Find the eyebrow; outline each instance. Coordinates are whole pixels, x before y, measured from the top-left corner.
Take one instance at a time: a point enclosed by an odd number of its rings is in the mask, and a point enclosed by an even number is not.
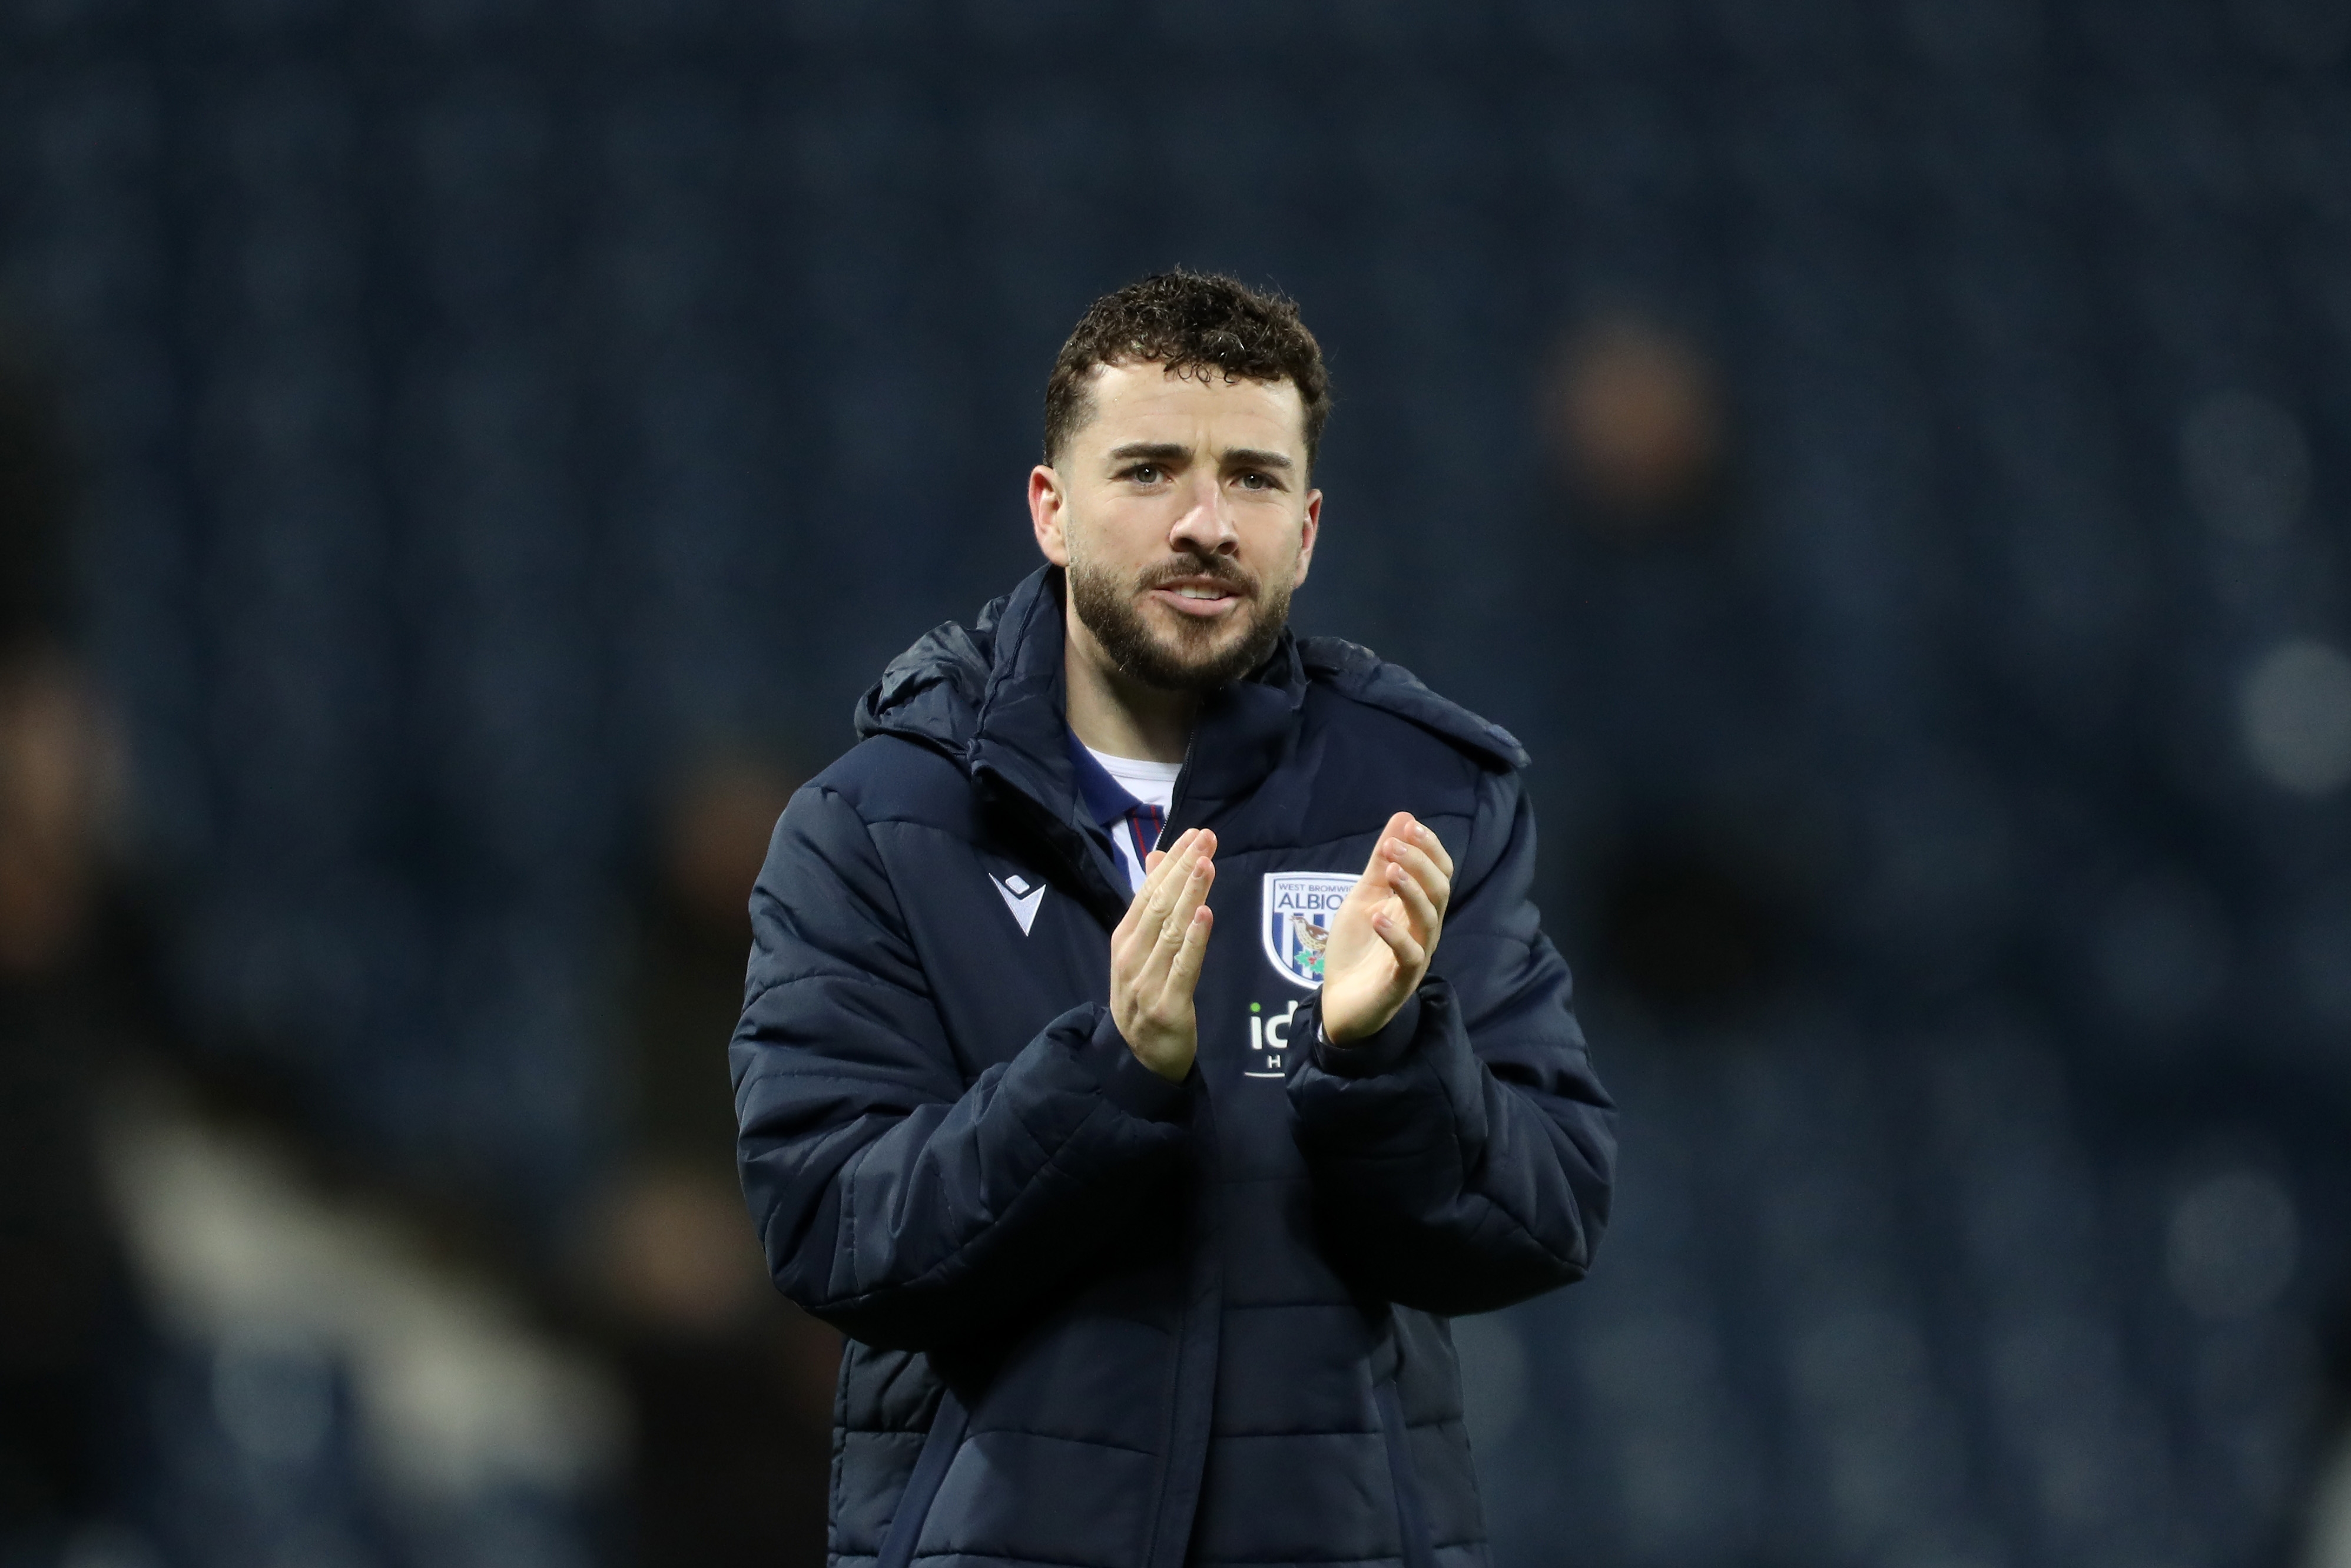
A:
[[[1112,449],[1108,455],[1113,462],[1145,461],[1172,462],[1191,458],[1192,450],[1179,443],[1127,443]],[[1287,470],[1297,466],[1290,457],[1279,452],[1244,448],[1228,450],[1222,456],[1222,465]]]
[[[1291,458],[1282,453],[1256,449],[1231,449],[1224,454],[1223,462],[1228,467],[1236,465],[1288,470],[1295,466]]]

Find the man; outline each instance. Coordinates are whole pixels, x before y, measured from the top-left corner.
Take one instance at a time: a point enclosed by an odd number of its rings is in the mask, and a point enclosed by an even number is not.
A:
[[[831,1551],[835,1563],[904,1568],[913,1559],[1144,1568],[1195,1563],[1470,1564],[1484,1554],[1447,1316],[1496,1309],[1581,1277],[1604,1219],[1614,1152],[1609,1109],[1569,1009],[1569,977],[1527,901],[1534,849],[1517,743],[1357,646],[1287,632],[1287,606],[1316,549],[1322,498],[1310,485],[1328,396],[1319,350],[1290,305],[1225,279],[1176,272],[1098,300],[1065,345],[1047,386],[1044,462],[1029,476],[1030,514],[1047,565],[966,627],[943,625],[893,664],[859,709],[860,745],[791,800],[751,901],[756,942],[732,1056],[745,1187],[778,1287],[849,1336],[837,1404]]]

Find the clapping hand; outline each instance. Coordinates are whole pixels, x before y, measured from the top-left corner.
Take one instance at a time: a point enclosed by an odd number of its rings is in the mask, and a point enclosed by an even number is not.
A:
[[[1450,893],[1454,863],[1435,832],[1407,812],[1398,812],[1387,822],[1364,872],[1332,918],[1321,997],[1322,1030],[1332,1043],[1343,1046],[1376,1032],[1389,1021],[1421,984],[1437,943]]]
[[[1193,1000],[1214,920],[1206,900],[1214,878],[1215,834],[1205,829],[1184,832],[1168,852],[1154,852],[1147,857],[1145,880],[1113,935],[1111,947],[1111,1009],[1114,1022],[1136,1058],[1162,1078],[1179,1082],[1189,1073],[1196,1051],[1196,1021]]]

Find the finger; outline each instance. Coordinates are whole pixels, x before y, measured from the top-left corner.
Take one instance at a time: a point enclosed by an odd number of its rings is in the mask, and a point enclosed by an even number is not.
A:
[[[1165,895],[1162,903],[1162,909],[1179,889],[1187,872],[1189,860],[1196,855],[1213,858],[1217,846],[1216,835],[1205,828],[1186,831],[1165,852],[1154,851],[1151,854],[1157,858],[1156,866],[1146,870],[1146,885],[1152,885],[1152,870],[1157,871],[1159,887]]]
[[[1371,843],[1371,860],[1364,863],[1364,873],[1384,887],[1384,877],[1379,877],[1380,862],[1387,858],[1387,845],[1410,840],[1420,822],[1410,811],[1400,811],[1387,820],[1380,830],[1380,836]]]
[[[1137,898],[1148,899],[1164,885],[1172,873],[1166,869],[1173,863],[1180,863],[1197,833],[1196,830],[1183,833],[1166,851],[1153,850],[1145,858],[1145,879],[1137,893]]]
[[[1167,852],[1152,851],[1153,862],[1146,865],[1146,874],[1130,904],[1130,914],[1136,916],[1136,929],[1147,936],[1165,913],[1173,896],[1173,887],[1179,884],[1189,860],[1189,850],[1198,836],[1197,830],[1185,832]]]
[[[1192,916],[1205,903],[1215,876],[1215,862],[1205,854],[1197,854],[1192,860],[1190,872],[1180,883],[1162,925],[1163,938],[1177,945],[1183,939]]]
[[[1455,862],[1434,830],[1416,821],[1413,825],[1412,841],[1426,853],[1448,881],[1455,873]]]
[[[1190,921],[1205,902],[1214,876],[1214,862],[1202,854],[1192,858],[1192,870],[1179,886],[1178,895],[1160,923],[1152,946],[1140,972],[1140,979],[1147,991],[1163,985],[1165,973],[1186,936]]]
[[[1130,910],[1143,904],[1156,883],[1158,870],[1174,852],[1181,849],[1184,840],[1180,840],[1167,851],[1152,850],[1146,854],[1144,861],[1144,873],[1143,881],[1134,891],[1130,898]]]
[[[1425,945],[1434,940],[1441,924],[1441,913],[1420,881],[1405,867],[1399,865],[1391,868],[1390,881],[1403,914],[1416,939]]]
[[[1182,940],[1172,957],[1161,997],[1163,1004],[1192,997],[1200,976],[1213,925],[1213,911],[1204,905],[1197,907],[1187,921]]]
[[[1392,841],[1390,851],[1392,863],[1405,872],[1440,913],[1449,904],[1449,878],[1426,852],[1410,841]]]
[[[1388,843],[1406,837],[1416,823],[1408,812],[1397,812],[1393,815],[1384,826],[1373,848],[1372,854],[1366,864],[1365,874],[1376,883],[1383,881],[1375,873],[1382,861],[1386,858]]]
[[[1113,936],[1112,954],[1113,974],[1131,977],[1143,973],[1157,946],[1159,932],[1188,874],[1193,861],[1213,855],[1217,842],[1213,831],[1197,829],[1186,831],[1166,852],[1154,851],[1143,886],[1137,890]]]
[[[1387,886],[1385,869],[1392,862],[1389,853],[1390,838],[1384,829],[1382,836],[1375,841],[1363,873],[1347,895],[1350,900],[1384,897]]]
[[[1408,973],[1416,973],[1426,962],[1426,950],[1405,927],[1404,922],[1392,912],[1374,917],[1374,929],[1394,953],[1401,967]]]

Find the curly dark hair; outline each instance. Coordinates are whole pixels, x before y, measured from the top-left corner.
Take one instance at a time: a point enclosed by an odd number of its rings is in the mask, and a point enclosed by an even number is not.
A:
[[[1312,468],[1331,405],[1329,380],[1318,343],[1301,319],[1295,303],[1280,294],[1256,291],[1228,277],[1177,269],[1140,279],[1094,301],[1062,346],[1047,384],[1044,403],[1044,461],[1052,464],[1069,438],[1091,415],[1088,376],[1096,365],[1131,361],[1155,362],[1178,374],[1222,372],[1226,380],[1294,383],[1303,404],[1307,464]]]

